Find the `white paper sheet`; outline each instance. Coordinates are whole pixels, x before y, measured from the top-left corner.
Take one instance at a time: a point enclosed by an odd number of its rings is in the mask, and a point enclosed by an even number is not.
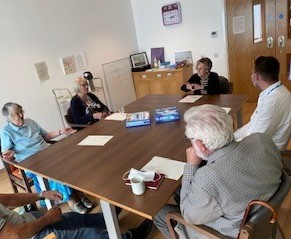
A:
[[[113,139],[113,136],[105,135],[90,135],[88,136],[79,143],[78,145],[85,146],[104,146],[112,137]]]
[[[201,95],[187,95],[187,96],[180,100],[179,102],[182,103],[193,103],[198,100],[203,96]]]
[[[230,113],[228,112],[232,109],[231,108],[227,107],[221,107],[227,112],[225,113]]]
[[[184,168],[185,162],[182,162],[162,157],[155,156],[140,170],[147,171],[155,171],[156,173],[160,173],[165,174],[165,177],[170,179],[177,180],[183,175]]]
[[[114,113],[110,115],[105,118],[105,120],[109,120],[124,121],[126,118],[126,113]]]

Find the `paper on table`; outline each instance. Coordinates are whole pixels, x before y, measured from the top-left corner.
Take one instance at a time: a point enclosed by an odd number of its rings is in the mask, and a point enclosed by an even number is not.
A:
[[[112,137],[113,139],[113,136],[103,135],[90,135],[88,136],[79,143],[78,145],[85,146],[104,146]]]
[[[110,115],[105,118],[105,120],[109,120],[124,121],[126,118],[126,113],[114,113]]]
[[[221,107],[227,112],[225,113],[230,113],[228,112],[232,109],[231,108],[227,107]]]
[[[185,97],[178,102],[182,103],[193,103],[198,100],[203,96],[200,95],[189,95]]]
[[[183,175],[184,167],[184,166],[186,163],[162,157],[155,156],[140,170],[145,171],[154,171],[157,173],[165,174],[165,177],[170,179],[177,180]]]

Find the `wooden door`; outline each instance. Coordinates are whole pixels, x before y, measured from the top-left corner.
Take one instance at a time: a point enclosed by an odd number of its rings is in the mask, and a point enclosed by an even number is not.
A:
[[[281,69],[280,79],[290,90],[291,86],[291,81],[287,77],[287,59],[291,50],[291,44],[287,34],[290,27],[290,22],[288,14],[288,10],[291,2],[284,0],[225,0],[226,8],[226,20],[228,44],[229,64],[230,80],[234,83],[233,92],[237,94],[245,94],[250,95],[249,101],[257,101],[258,95],[261,92],[252,85],[250,78],[255,60],[259,55],[270,56],[275,56],[280,61]],[[278,41],[279,36],[284,36],[284,41],[285,45],[279,48]],[[260,14],[254,14],[259,10]],[[258,26],[260,30],[258,35]],[[291,36],[291,29],[289,35]]]

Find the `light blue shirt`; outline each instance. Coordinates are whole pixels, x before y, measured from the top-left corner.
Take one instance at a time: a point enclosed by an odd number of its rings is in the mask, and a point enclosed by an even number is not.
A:
[[[43,138],[48,132],[41,128],[36,122],[31,119],[25,119],[23,126],[17,126],[11,123],[9,123],[2,129],[1,134],[1,147],[2,153],[9,149],[15,151],[15,161],[20,162],[30,156],[47,147],[48,146],[47,142]]]

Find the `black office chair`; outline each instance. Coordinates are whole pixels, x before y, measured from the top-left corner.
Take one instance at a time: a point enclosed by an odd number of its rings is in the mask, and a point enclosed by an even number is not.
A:
[[[286,172],[283,170],[281,178],[281,182],[279,187],[276,192],[271,199],[267,202],[256,200],[253,201],[248,204],[243,221],[241,227],[239,236],[236,238],[241,239],[275,239],[278,231],[281,235],[281,238],[285,238],[282,230],[277,220],[277,215],[276,211],[278,211],[283,201],[288,193],[290,189],[290,180]],[[166,221],[171,235],[171,239],[177,239],[177,235],[174,230],[171,221],[175,221],[180,223],[187,227],[204,235],[211,239],[232,239],[234,238],[227,237],[212,229],[203,225],[194,225],[186,222],[183,218],[180,213],[168,213],[166,216]],[[253,213],[249,214],[251,211],[252,206],[260,205],[261,207]]]
[[[78,130],[80,130],[84,128],[90,126],[87,124],[78,124],[74,123],[74,121],[72,115],[70,107],[67,111],[67,113],[64,117],[67,124],[72,128]]]
[[[219,76],[219,82],[220,94],[231,94],[232,92],[232,82],[228,81],[228,79],[222,76]]]

